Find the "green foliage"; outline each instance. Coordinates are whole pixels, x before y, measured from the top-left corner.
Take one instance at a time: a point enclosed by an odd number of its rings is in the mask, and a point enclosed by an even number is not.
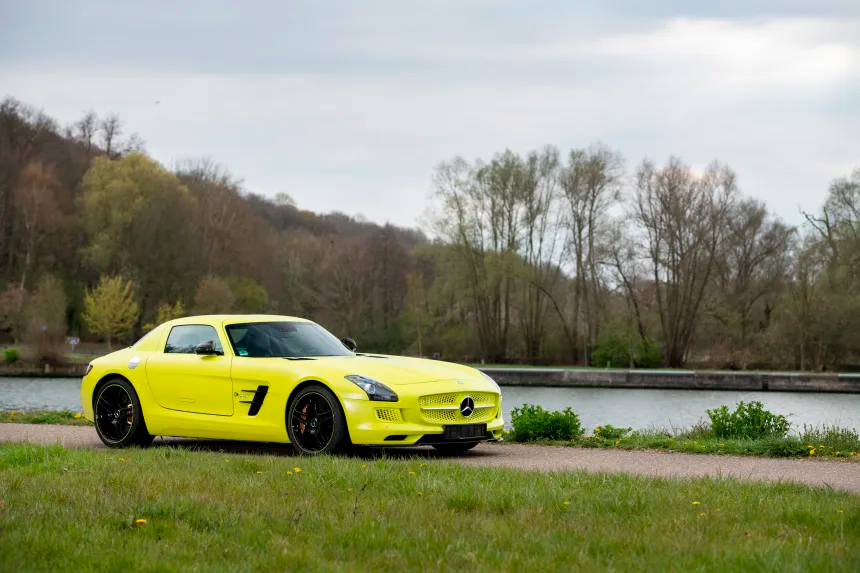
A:
[[[89,421],[84,418],[82,414],[66,410],[57,411],[49,410],[29,410],[27,411],[0,411],[0,422],[13,423],[44,424],[79,425],[91,425]]]
[[[20,357],[18,349],[14,347],[10,347],[5,349],[4,350],[4,359],[6,363],[11,365],[18,361]]]
[[[570,408],[560,411],[546,411],[540,406],[525,404],[520,408],[513,408],[511,415],[511,420],[513,427],[513,433],[509,439],[522,442],[545,439],[554,440],[570,440],[582,436],[583,430],[579,418]]]
[[[88,290],[85,295],[83,319],[90,331],[106,338],[109,350],[113,340],[127,334],[135,324],[140,313],[138,305],[134,300],[131,281],[127,281],[120,276],[108,277],[102,276],[94,290]]]
[[[656,368],[662,365],[662,359],[661,348],[659,344],[649,338],[645,338],[638,341],[636,345],[636,354],[634,362],[637,368]]]
[[[602,336],[596,344],[592,353],[592,365],[599,368],[627,368],[631,365],[630,354],[630,342],[628,336],[618,331],[610,331]],[[662,362],[660,345],[648,338],[642,339],[637,335],[633,348],[634,354],[632,363],[637,368],[652,368],[660,366]]]
[[[630,364],[630,358],[628,348],[628,341],[623,337],[615,333],[609,333],[604,335],[597,343],[592,353],[592,364],[597,367],[616,368],[627,368]]]
[[[238,312],[247,313],[266,313],[269,309],[269,302],[267,293],[264,287],[249,277],[233,277],[227,281],[235,299],[235,305]]]
[[[204,278],[198,285],[194,298],[193,313],[198,315],[211,314],[228,314],[236,311],[236,298],[229,284],[225,279],[215,276],[210,276]]]
[[[168,321],[186,316],[186,312],[184,306],[180,300],[177,300],[175,304],[163,303],[158,307],[156,314],[156,320],[152,323],[144,324],[144,329],[148,331]]]
[[[618,428],[608,424],[601,426],[597,426],[594,431],[594,434],[602,438],[609,440],[618,440],[620,439],[632,431],[632,427]]]
[[[712,410],[707,410],[714,436],[721,438],[747,438],[751,439],[769,437],[784,437],[790,428],[790,424],[785,416],[772,413],[764,409],[763,404],[757,400],[747,403],[740,401],[733,412],[729,411],[728,407],[724,405]]]
[[[804,425],[804,429],[801,435],[800,439],[804,448],[808,448],[810,445],[817,450],[817,454],[833,453],[838,452],[845,453],[856,452],[860,453],[860,437],[856,430],[832,425],[810,426]]]

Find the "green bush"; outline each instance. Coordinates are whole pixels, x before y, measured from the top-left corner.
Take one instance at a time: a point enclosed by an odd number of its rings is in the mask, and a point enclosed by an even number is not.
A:
[[[785,437],[788,432],[790,425],[785,416],[771,413],[763,408],[763,404],[757,400],[747,403],[740,401],[734,412],[730,412],[727,406],[723,405],[713,410],[706,410],[711,422],[711,429],[715,437],[722,438],[742,438],[755,439],[769,437]]]
[[[20,357],[17,348],[11,347],[4,350],[4,359],[7,364],[13,364],[18,361]]]
[[[632,427],[622,428],[617,428],[608,424],[607,425],[595,427],[594,435],[609,440],[618,440],[632,431]]]
[[[591,361],[593,366],[603,368],[627,368],[630,364],[627,342],[620,336],[614,333],[609,333],[600,338],[597,342],[592,352]]]
[[[547,411],[539,406],[525,404],[520,408],[514,408],[511,415],[513,431],[509,439],[522,442],[544,439],[555,440],[569,440],[579,437],[584,433],[578,416],[569,408],[562,411]]]
[[[662,365],[662,357],[660,345],[649,338],[637,342],[636,351],[635,364],[637,368],[655,368]]]

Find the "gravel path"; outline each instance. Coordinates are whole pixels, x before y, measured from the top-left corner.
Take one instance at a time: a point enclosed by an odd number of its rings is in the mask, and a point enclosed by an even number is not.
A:
[[[788,459],[613,450],[584,449],[568,447],[487,444],[465,454],[450,458],[467,465],[507,467],[532,471],[558,471],[623,472],[651,476],[686,477],[713,476],[734,477],[739,479],[793,482],[844,490],[860,494],[860,463],[848,461],[826,461],[807,459]],[[2,423],[0,427],[0,441],[28,441],[36,443],[60,443],[69,447],[105,448],[92,428],[77,426],[14,424]],[[206,450],[265,453],[290,456],[292,449],[285,445],[222,441],[167,438],[156,440],[155,444],[168,444]],[[435,450],[427,448],[386,449],[387,456],[403,456],[424,455],[438,457]],[[366,454],[372,456],[378,449]]]

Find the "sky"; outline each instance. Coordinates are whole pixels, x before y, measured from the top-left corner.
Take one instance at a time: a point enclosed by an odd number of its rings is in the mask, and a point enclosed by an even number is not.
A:
[[[43,110],[65,125],[89,111],[120,114],[127,131],[140,134],[150,155],[168,167],[188,159],[207,157],[227,167],[251,191],[267,195],[288,192],[300,207],[320,212],[340,211],[380,223],[419,225],[428,204],[434,167],[456,156],[487,159],[506,148],[522,154],[551,143],[563,152],[601,142],[621,152],[631,173],[644,157],[662,163],[674,154],[698,169],[717,159],[735,169],[742,193],[765,201],[783,219],[798,224],[802,210],[815,211],[823,204],[830,181],[860,167],[860,2],[853,0],[780,1],[608,0],[488,0],[236,1],[202,0],[142,1],[0,0],[0,97],[10,95]]]

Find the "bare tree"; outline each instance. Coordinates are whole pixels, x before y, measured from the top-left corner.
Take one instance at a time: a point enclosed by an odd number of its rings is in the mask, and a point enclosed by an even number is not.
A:
[[[610,251],[604,246],[609,227],[608,213],[611,207],[618,202],[624,175],[624,163],[621,155],[600,144],[587,149],[571,150],[568,165],[562,173],[561,184],[566,202],[565,222],[568,229],[574,286],[572,317],[572,330],[575,338],[574,359],[579,350],[579,360],[584,364],[589,363],[589,349],[596,339],[603,319],[604,306],[601,295],[604,290],[601,268]]]
[[[637,171],[634,204],[634,215],[643,235],[643,246],[653,284],[664,344],[665,360],[669,366],[683,366],[699,315],[701,306],[724,232],[724,225],[736,191],[735,174],[727,167],[714,162],[703,175],[699,176],[677,158],[671,158],[665,167],[659,169],[651,161],[644,160]]]

